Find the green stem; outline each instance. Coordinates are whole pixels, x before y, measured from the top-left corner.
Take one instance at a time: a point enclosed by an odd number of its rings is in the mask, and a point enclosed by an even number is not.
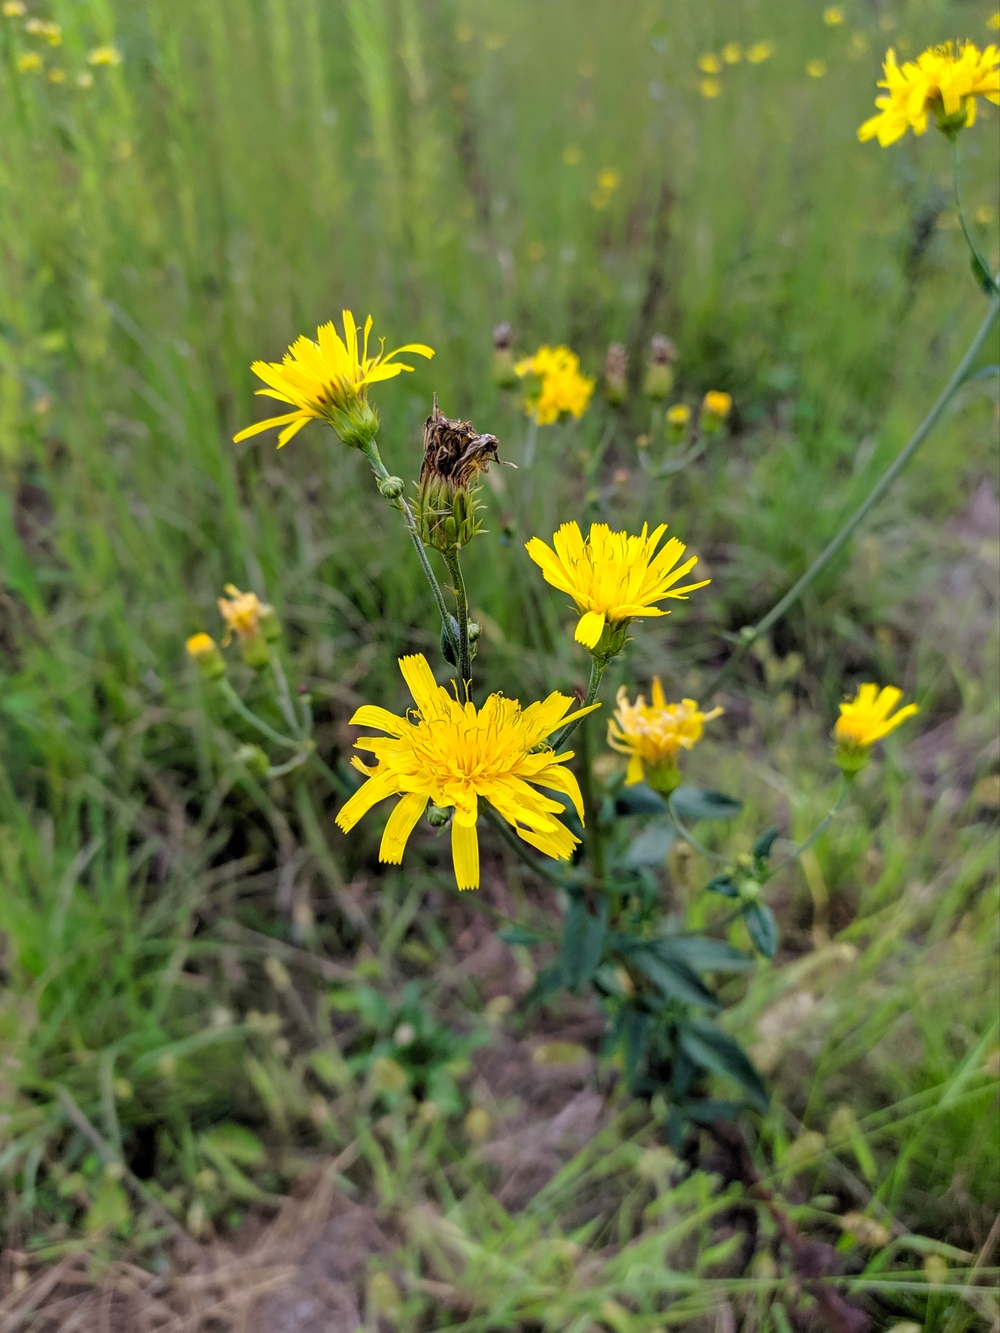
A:
[[[783,616],[840,550],[897,477],[938,422],[950,400],[964,381],[975,358],[989,335],[1000,308],[1000,295],[994,295],[982,323],[964,355],[935,402],[906,445],[889,466],[863,502],[800,579],[757,624],[742,631],[740,644],[702,693],[701,702],[708,702],[742,660],[749,648]]]
[[[835,804],[800,846],[792,852],[771,871],[772,875],[802,856],[806,851],[810,849],[841,813],[845,805],[850,789],[850,784],[846,778],[841,778],[841,785]]]
[[[653,475],[659,479],[675,474],[699,458],[706,451],[708,440],[707,436],[701,434],[694,446],[679,458],[662,465]]]
[[[472,681],[471,650],[469,638],[469,612],[468,599],[458,551],[443,552],[443,556],[452,580],[456,603],[456,618],[458,622],[458,655],[456,661],[465,692],[466,701],[471,697]]]
[[[276,744],[296,750],[300,748],[301,741],[284,736],[255,714],[243,701],[226,678],[222,677],[217,681],[220,692],[232,708],[247,722],[262,734]]]
[[[592,767],[592,737],[589,717],[582,720],[583,724],[580,732],[581,747],[580,783],[585,816],[584,833],[587,851],[595,880],[600,884],[604,883],[606,871],[604,853],[604,837],[598,821],[598,808],[593,788]]]
[[[279,707],[286,721],[292,730],[300,735],[304,734],[302,728],[302,724],[293,705],[287,678],[278,654],[273,645],[270,657],[270,663],[277,690]]]
[[[603,676],[612,658],[592,657],[590,675],[587,692],[581,708],[586,708],[595,702]],[[558,751],[566,742],[583,720],[578,718],[563,727],[551,741],[553,750]]]
[[[959,174],[959,151],[957,136],[951,139],[953,186],[956,206],[961,228],[972,258],[974,273],[981,287],[989,294],[989,290],[984,287],[984,281],[991,285],[993,294],[997,293],[997,283],[991,276],[988,264],[975,242],[968,227],[961,196]]]
[[[417,528],[415,517],[404,495],[400,494],[397,498],[390,499],[390,503],[400,512],[426,579],[430,587],[441,618],[443,630],[452,648],[454,656],[458,661],[459,651],[446,601],[442,590],[431,565]],[[363,447],[362,451],[380,484],[393,481],[382,461],[374,440]]]
[[[721,864],[726,863],[727,859],[705,847],[695,839],[677,815],[673,807],[672,798],[667,798],[667,804],[668,814],[678,833],[697,851],[709,859]]]

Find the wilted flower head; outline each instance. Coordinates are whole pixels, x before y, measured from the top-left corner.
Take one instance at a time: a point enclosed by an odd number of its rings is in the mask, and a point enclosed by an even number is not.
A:
[[[581,373],[579,357],[566,346],[543,346],[531,357],[524,358],[514,368],[518,377],[533,376],[539,381],[538,389],[527,396],[525,406],[527,413],[540,425],[552,424],[566,416],[582,417],[588,406],[596,382]]]
[[[874,744],[896,729],[901,723],[918,712],[918,706],[912,703],[892,712],[904,695],[900,689],[889,685],[881,689],[873,683],[864,683],[859,686],[854,698],[840,704],[840,715],[832,732],[836,745],[836,761],[846,774],[851,775],[859,771],[867,762],[868,752]]]
[[[456,550],[466,545],[481,527],[476,516],[478,507],[473,487],[480,473],[488,471],[490,461],[498,461],[498,442],[495,436],[479,434],[470,422],[449,419],[440,412],[435,395],[433,411],[426,421],[423,430],[424,456],[420,475],[416,517],[422,541],[443,551]]]
[[[690,592],[707,585],[709,579],[681,587],[673,586],[697,564],[696,555],[675,569],[687,547],[676,538],[671,538],[657,554],[656,547],[668,526],[662,523],[650,535],[645,524],[638,537],[611,531],[607,524],[592,524],[586,541],[576,522],[564,523],[553,536],[553,549],[536,536],[525,545],[529,556],[541,568],[546,582],[570,595],[582,614],[575,632],[576,641],[603,657],[620,652],[629,622],[637,616],[660,616],[669,614],[655,605],[665,599],[685,599]]]
[[[619,406],[625,399],[627,392],[628,355],[625,346],[620,343],[611,343],[607,349],[604,366],[605,391],[608,402],[614,406]]]
[[[673,387],[674,379],[672,364],[677,358],[677,348],[669,337],[658,333],[653,336],[650,343],[649,359],[643,387],[645,395],[655,402],[661,401],[669,395]]]
[[[887,89],[887,95],[874,99],[879,112],[859,127],[858,138],[864,142],[876,137],[881,147],[890,146],[912,128],[915,136],[926,132],[929,114],[933,114],[938,128],[952,139],[962,127],[973,125],[976,115],[976,97],[981,96],[994,103],[1000,103],[1000,52],[994,44],[981,51],[969,41],[957,48],[949,42],[925,51],[915,60],[898,66],[894,49],[887,52],[884,67],[885,78],[877,86]]]
[[[338,812],[336,823],[346,834],[376,803],[393,794],[401,797],[390,815],[381,840],[380,861],[400,864],[407,840],[430,801],[437,811],[454,809],[450,842],[458,889],[478,888],[480,877],[477,825],[480,799],[485,799],[524,841],[556,859],[568,859],[579,841],[560,819],[565,807],[528,784],[532,784],[568,795],[582,820],[584,808],[576,778],[565,765],[574,752],[555,753],[544,741],[558,727],[593,710],[589,708],[568,712],[575,701],[557,692],[523,710],[518,702],[496,693],[478,711],[472,702],[461,703],[437,683],[424,656],[400,658],[400,667],[417,707],[403,718],[375,705],[364,705],[352,716],[351,725],[375,727],[386,737],[359,737],[354,748],[371,751],[376,758],[372,767],[354,757],[351,764],[369,778]]]
[[[368,347],[373,317],[367,317],[362,339],[351,311],[343,311],[344,338],[337,333],[332,322],[319,326],[316,342],[302,335],[290,346],[281,363],[253,362],[252,371],[270,387],[256,392],[292,406],[295,411],[259,422],[234,436],[235,443],[278,425],[284,427],[278,437],[278,448],[282,447],[311,419],[325,419],[347,445],[364,446],[373,440],[378,428],[378,415],[366,399],[369,386],[414,368],[392,360],[400,354],[414,353],[431,359],[435,351],[424,344],[409,344],[385,354],[383,342],[377,355],[369,356]]]
[[[680,751],[691,749],[702,736],[704,724],[721,715],[723,710],[718,707],[707,712],[700,711],[697,702],[687,698],[676,704],[667,704],[659,678],[653,678],[652,703],[647,705],[644,695],[638,695],[635,705],[629,702],[625,685],[618,690],[616,710],[608,728],[608,743],[613,748],[630,756],[625,783],[632,786],[644,779],[655,789],[669,794],[680,782],[677,758]]]

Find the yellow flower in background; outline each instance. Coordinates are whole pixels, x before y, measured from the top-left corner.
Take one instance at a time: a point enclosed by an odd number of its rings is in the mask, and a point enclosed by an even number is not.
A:
[[[621,183],[621,175],[616,169],[608,167],[603,169],[598,173],[595,189],[591,196],[591,203],[594,208],[600,210],[606,207]]]
[[[53,46],[58,46],[62,40],[62,27],[57,23],[34,17],[28,19],[25,24],[25,30],[29,35],[43,37]]]
[[[917,704],[909,704],[892,713],[903,696],[901,689],[891,686],[881,688],[872,683],[866,683],[859,686],[854,698],[840,704],[840,714],[833,730],[833,736],[837,746],[837,762],[845,773],[852,774],[864,767],[870,748],[919,711]]]
[[[710,75],[716,75],[720,73],[722,69],[722,62],[716,54],[712,53],[705,53],[699,59],[697,63],[700,70],[704,73]]]
[[[399,865],[410,834],[430,801],[439,809],[454,809],[450,844],[458,889],[476,889],[481,881],[477,827],[480,797],[488,801],[524,841],[556,859],[568,859],[579,841],[559,817],[564,811],[563,804],[533,789],[532,784],[568,795],[581,819],[585,818],[577,779],[565,765],[574,752],[555,753],[544,740],[561,725],[584,715],[599,705],[569,713],[575,701],[557,692],[523,710],[517,701],[494,693],[478,711],[472,702],[461,703],[437,682],[424,656],[400,658],[399,666],[417,707],[403,718],[375,705],[361,706],[351,719],[351,725],[376,727],[388,736],[358,738],[354,748],[371,751],[376,759],[371,767],[355,756],[351,764],[369,778],[341,809],[335,821],[346,834],[377,802],[394,795],[401,796],[385,827],[379,853],[380,861]]]
[[[5,0],[2,9],[3,17],[12,18],[22,17],[26,12],[26,5],[20,0]]]
[[[96,47],[87,56],[88,63],[94,66],[116,66],[122,63],[123,58],[121,52],[114,46],[109,44]]]
[[[614,642],[616,635],[622,639],[628,623],[636,616],[659,616],[670,614],[654,605],[665,599],[685,600],[690,592],[707,585],[710,579],[679,587],[673,586],[698,563],[695,555],[676,568],[686,549],[684,542],[672,537],[657,554],[656,548],[668,525],[662,524],[649,535],[645,523],[639,536],[629,536],[626,531],[612,532],[607,524],[592,524],[586,541],[576,521],[563,524],[553,536],[553,549],[536,536],[526,544],[526,550],[549,584],[571,595],[582,615],[575,632],[575,640],[592,651],[619,652],[621,645]]]
[[[814,58],[807,62],[806,69],[807,74],[813,78],[823,78],[827,72],[827,66],[825,61],[820,58]]]
[[[345,444],[362,446],[373,440],[378,428],[378,415],[366,399],[369,386],[415,368],[392,360],[400,354],[414,353],[431,359],[435,351],[424,344],[409,344],[385,354],[384,339],[376,356],[368,356],[369,337],[373,322],[369,314],[364,327],[362,344],[353,314],[348,309],[343,312],[344,338],[339,337],[332,322],[319,326],[316,342],[303,335],[292,344],[280,364],[255,361],[250,369],[270,387],[256,392],[294,407],[292,412],[262,421],[236,434],[235,443],[277,426],[284,427],[278,437],[279,449],[312,419],[326,419]]]
[[[47,77],[51,83],[58,84],[64,82],[66,78],[66,74],[64,70],[60,68],[53,68],[48,71]]]
[[[823,21],[827,26],[834,27],[842,25],[845,20],[845,12],[843,8],[839,6],[830,6],[823,12]]]
[[[879,112],[861,125],[857,137],[864,142],[876,137],[881,147],[892,145],[911,128],[916,136],[926,132],[929,114],[933,113],[939,129],[950,137],[976,120],[976,97],[981,96],[994,103],[1000,103],[1000,52],[994,44],[981,51],[969,41],[957,49],[949,42],[925,51],[917,59],[898,66],[893,48],[887,52],[884,67],[885,77],[877,86],[887,89],[887,95],[874,99]]]
[[[709,390],[704,397],[702,407],[702,415],[708,417],[713,417],[721,421],[727,418],[732,408],[732,396],[728,393],[723,391]]]
[[[732,65],[739,63],[743,58],[743,48],[738,42],[729,42],[722,48],[722,57],[725,63]]]
[[[721,94],[722,89],[722,85],[720,81],[713,77],[703,79],[699,83],[699,91],[703,97],[710,99],[717,97]]]
[[[225,672],[225,662],[214,639],[206,633],[200,632],[189,637],[185,645],[186,651],[204,676],[210,679],[219,679]]]
[[[616,711],[608,726],[608,743],[614,749],[629,756],[625,785],[633,785],[645,779],[655,790],[671,792],[680,780],[677,759],[680,750],[690,750],[702,736],[704,725],[724,712],[719,706],[707,712],[701,712],[696,701],[689,699],[673,704],[666,701],[659,678],[654,677],[652,687],[652,704],[648,704],[641,693],[633,705],[629,702],[625,685],[618,690]]]
[[[762,40],[752,44],[748,49],[746,59],[751,63],[755,64],[762,63],[767,60],[774,54],[775,46],[773,41],[769,40]]]
[[[566,346],[541,346],[533,356],[522,359],[514,368],[518,377],[534,376],[540,383],[537,391],[529,394],[525,401],[525,411],[540,425],[553,424],[565,416],[582,417],[588,406],[595,386],[595,380],[581,373],[579,357]]]
[[[1000,9],[986,21],[986,26],[994,30],[1000,30]]]
[[[43,65],[42,57],[36,52],[24,52],[16,62],[18,70],[22,72],[36,72],[41,70]]]
[[[247,639],[259,633],[261,628],[261,620],[273,614],[270,606],[261,602],[254,592],[243,593],[234,584],[226,584],[225,589],[227,597],[218,599],[218,607],[226,626],[226,631],[222,642],[224,647],[231,641],[234,634],[241,639]]]
[[[666,420],[669,425],[677,427],[682,427],[687,425],[690,421],[692,414],[691,408],[685,404],[675,404],[670,407],[666,414]]]

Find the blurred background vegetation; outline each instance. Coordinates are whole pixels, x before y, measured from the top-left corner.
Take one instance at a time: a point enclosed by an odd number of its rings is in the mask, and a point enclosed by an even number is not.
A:
[[[375,869],[376,830],[341,840],[330,794],[303,782],[262,784],[236,762],[222,718],[184,665],[185,635],[218,626],[214,600],[227,580],[254,589],[279,609],[296,678],[313,694],[322,756],[336,769],[350,749],[347,719],[362,698],[399,705],[398,652],[435,650],[433,606],[362,464],[317,425],[276,456],[271,437],[230,443],[257,410],[248,365],[350,306],[388,342],[427,341],[438,356],[376,394],[389,470],[415,477],[430,396],[501,438],[501,457],[523,462],[525,418],[491,380],[492,325],[510,320],[518,352],[566,341],[597,376],[610,340],[628,346],[634,392],[617,416],[598,402],[579,428],[542,429],[533,470],[490,474],[489,521],[469,560],[483,683],[528,697],[583,676],[564,613],[524,561],[522,539],[571,517],[667,521],[711,569],[707,595],[644,627],[616,679],[692,692],[728,651],[725,637],[769,608],[837,529],[924,413],[983,316],[952,209],[947,143],[933,133],[885,151],[856,142],[887,44],[906,56],[956,34],[986,44],[991,9],[967,0],[847,0],[840,11],[790,0],[474,0],[52,0],[3,8],[0,44],[0,1227],[15,1297],[35,1262],[126,1248],[153,1267],[176,1229],[232,1236],[329,1156],[350,1148],[337,1180],[393,1221],[396,1276],[368,1285],[367,1316],[411,1328],[548,1328],[791,1327],[766,1236],[742,1253],[709,1159],[669,1168],[652,1127],[625,1109],[525,1207],[506,1204],[485,1141],[506,1116],[475,1052],[489,1042],[515,1063],[541,1021],[503,1002],[539,960],[519,945],[493,978],[472,965],[488,936],[480,901],[456,900],[429,831],[400,873]],[[989,1291],[947,1278],[989,1254],[997,1204],[997,529],[996,376],[970,384],[887,501],[728,692],[726,721],[693,766],[747,799],[746,830],[772,819],[791,837],[809,830],[834,790],[826,738],[838,698],[862,677],[905,685],[923,713],[866,779],[858,806],[775,891],[785,944],[775,964],[741,980],[734,1024],[775,1084],[775,1108],[753,1131],[762,1168],[840,1249],[878,1328],[909,1319],[933,1329],[993,1328]],[[650,336],[676,341],[679,399],[727,389],[735,400],[732,437],[679,477],[652,482],[637,461],[649,414],[637,389]],[[996,268],[997,112],[990,107],[962,142],[965,204]],[[551,891],[523,883],[495,848],[483,904],[543,918]],[[585,1008],[543,1020],[588,1060],[598,1045]],[[634,1276],[644,1263],[666,1273],[672,1244],[693,1287]],[[704,866],[672,865],[671,892],[705,879]],[[598,468],[594,446],[612,420],[615,440]],[[442,1218],[462,1237],[440,1261]],[[883,1229],[873,1236],[842,1219],[861,1212]],[[697,62],[733,43],[715,76]],[[419,1119],[432,1081],[441,1119]],[[525,1122],[543,1113],[522,1088]]]

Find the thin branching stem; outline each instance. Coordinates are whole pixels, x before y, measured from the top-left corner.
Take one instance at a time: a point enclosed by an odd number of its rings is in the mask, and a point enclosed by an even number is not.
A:
[[[590,676],[586,696],[580,708],[588,707],[596,701],[604,673],[612,659],[593,656],[591,662]],[[552,739],[551,743],[554,750],[558,751],[568,740],[583,719],[578,717],[560,730]]]
[[[467,592],[461,567],[459,554],[457,550],[444,553],[444,559],[451,577],[456,601],[456,614],[459,642],[456,662],[467,700],[471,697],[472,683],[471,648],[469,637],[469,608]]]
[[[219,691],[233,709],[247,722],[275,744],[296,750],[301,748],[301,739],[294,739],[283,735],[262,719],[246,705],[226,678],[222,677],[218,682]]]
[[[1000,310],[1000,295],[994,295],[977,333],[937,399],[905,446],[889,466],[862,503],[803,575],[757,624],[743,630],[738,645],[728,660],[701,693],[701,703],[709,702],[740,663],[752,645],[765,634],[801,596],[844,545],[882,497],[936,425],[953,396],[965,380],[976,357],[989,335]]]

